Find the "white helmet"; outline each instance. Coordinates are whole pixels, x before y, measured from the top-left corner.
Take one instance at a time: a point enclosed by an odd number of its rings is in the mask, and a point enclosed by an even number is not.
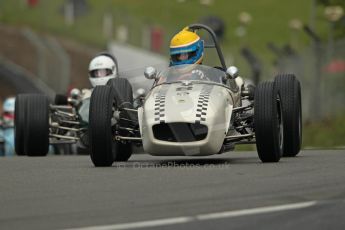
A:
[[[14,120],[15,102],[15,97],[10,97],[6,99],[3,104],[3,119],[5,124],[9,125],[13,125]]]
[[[91,61],[89,65],[89,79],[92,86],[95,87],[99,85],[105,85],[108,81],[108,80],[116,77],[118,73],[118,68],[116,59],[111,55],[107,53],[101,53],[91,60]]]
[[[6,99],[3,104],[3,112],[7,112],[14,113],[15,107],[15,97],[10,97]]]

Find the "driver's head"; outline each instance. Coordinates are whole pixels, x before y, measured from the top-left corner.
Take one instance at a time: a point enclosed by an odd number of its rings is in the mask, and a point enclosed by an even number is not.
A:
[[[198,35],[194,32],[192,32],[185,28],[174,36],[171,40],[170,45],[170,66],[180,65],[185,64],[201,64],[203,59],[203,53],[204,47],[203,42]]]
[[[6,99],[3,104],[3,117],[4,123],[8,125],[12,125],[14,121],[15,103],[15,99],[14,97],[10,97]]]
[[[96,57],[92,59],[89,65],[89,79],[92,86],[95,87],[98,85],[105,85],[108,81],[108,80],[116,77],[118,73],[117,65],[116,60],[114,57],[108,54],[101,54],[96,56]]]

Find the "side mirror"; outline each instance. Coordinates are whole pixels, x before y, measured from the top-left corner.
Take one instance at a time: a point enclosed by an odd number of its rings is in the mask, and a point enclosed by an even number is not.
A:
[[[151,79],[156,79],[157,75],[157,70],[153,67],[146,67],[145,71],[144,72],[145,77],[148,79],[153,80]]]
[[[80,95],[81,95],[81,91],[77,88],[73,88],[70,92],[70,94],[71,98],[75,99],[79,99]]]
[[[239,76],[239,72],[238,68],[234,66],[230,66],[226,71],[227,74],[233,79],[237,78]]]

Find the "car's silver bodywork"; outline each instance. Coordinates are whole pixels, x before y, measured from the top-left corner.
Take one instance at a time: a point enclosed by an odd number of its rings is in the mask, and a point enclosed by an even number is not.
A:
[[[225,73],[211,67],[199,66],[194,66],[193,70],[197,69],[207,73],[207,79],[197,80],[190,80],[186,79],[163,83],[158,85],[151,90],[147,96],[145,102],[142,107],[138,110],[141,135],[144,151],[152,155],[166,155],[170,156],[177,155],[195,156],[208,155],[219,153],[230,126],[233,107],[239,107],[241,103],[240,90],[235,86],[236,90],[232,90],[226,85],[218,82],[214,75],[225,75]],[[190,137],[197,132],[206,132],[202,137],[196,138]],[[177,138],[173,140],[169,140],[168,134],[162,134],[168,130],[172,132],[171,134]],[[178,123],[179,128],[166,128]]]

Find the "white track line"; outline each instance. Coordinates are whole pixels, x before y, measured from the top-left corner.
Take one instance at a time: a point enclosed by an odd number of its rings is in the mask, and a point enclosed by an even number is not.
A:
[[[262,207],[258,208],[248,209],[233,211],[214,213],[208,214],[198,215],[195,217],[199,220],[208,220],[213,219],[226,218],[242,216],[249,215],[266,213],[273,212],[284,211],[296,209],[306,208],[314,205],[318,202],[314,201],[309,201],[311,202],[296,203],[283,205],[275,206]]]
[[[78,228],[70,229],[68,230],[111,230],[130,229],[145,228],[163,226],[177,224],[187,223],[193,221],[193,218],[189,217],[178,217],[176,218],[160,219],[156,220],[137,222],[120,224],[110,225],[98,226],[94,226],[82,228]]]
[[[309,202],[305,202],[274,206],[263,207],[250,209],[246,209],[233,211],[204,214],[194,216],[190,216],[173,218],[161,219],[145,221],[128,223],[110,225],[96,226],[68,229],[69,230],[109,230],[132,229],[145,228],[178,224],[188,223],[196,221],[210,220],[214,219],[227,218],[258,214],[274,212],[292,210],[306,208],[315,205],[318,201],[311,201]]]

